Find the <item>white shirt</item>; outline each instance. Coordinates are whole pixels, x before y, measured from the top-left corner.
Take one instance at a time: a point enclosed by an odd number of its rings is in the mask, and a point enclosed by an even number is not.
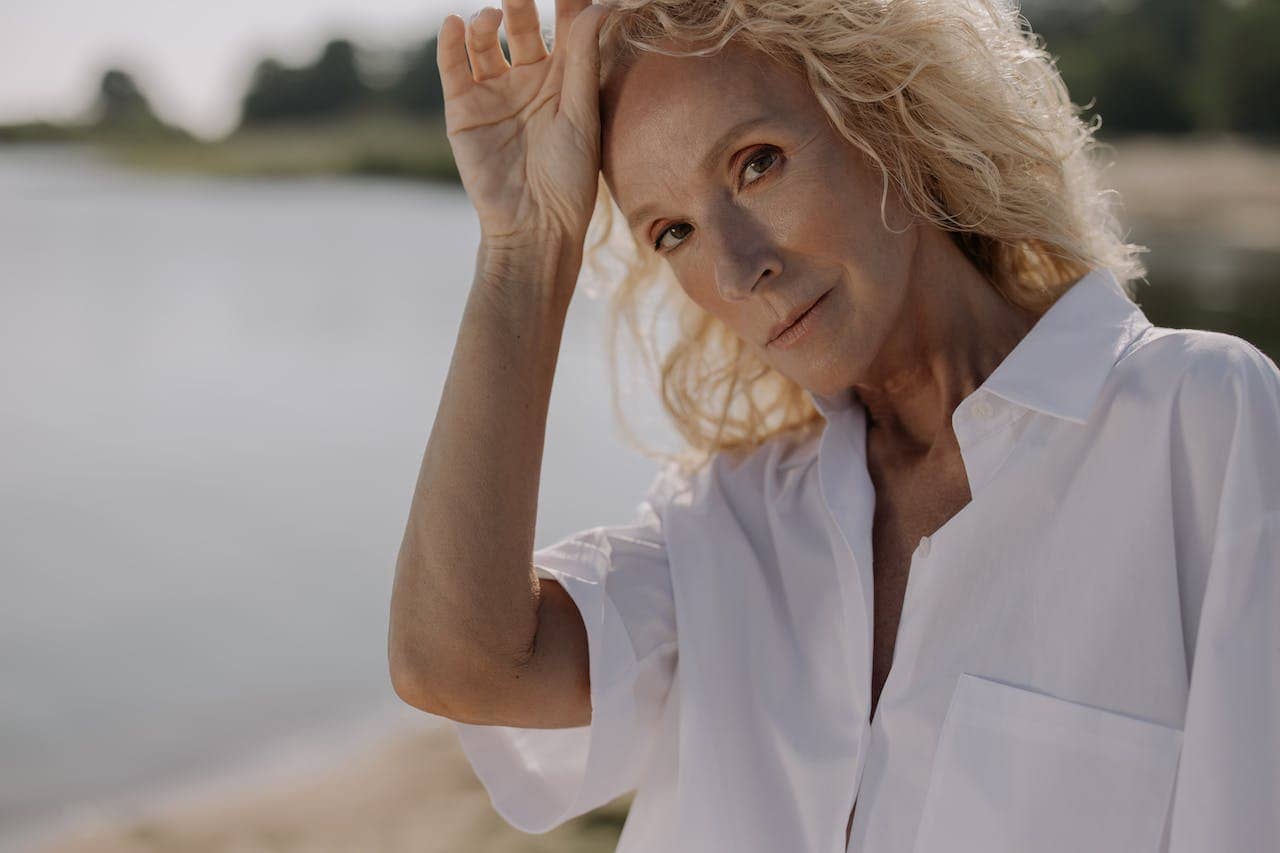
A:
[[[499,814],[518,829],[540,833],[636,788],[618,852],[838,853],[856,795],[849,853],[1280,851],[1280,370],[1256,348],[1233,335],[1154,327],[1105,270],[1094,270],[1059,298],[981,386],[952,413],[973,500],[914,551],[888,679],[870,721],[873,583],[871,531],[875,497],[865,458],[866,411],[853,395],[811,396],[825,418],[820,431],[775,437],[750,455],[720,455],[687,481],[668,469],[657,477],[633,524],[588,529],[534,553],[540,575],[561,582],[581,610],[588,637],[593,718],[589,727],[526,730],[455,723],[464,749]]]

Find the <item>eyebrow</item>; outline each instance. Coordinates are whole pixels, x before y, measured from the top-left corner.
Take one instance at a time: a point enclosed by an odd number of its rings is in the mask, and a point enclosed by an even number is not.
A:
[[[776,117],[772,115],[761,115],[743,121],[731,126],[707,152],[700,163],[701,172],[710,172],[718,161],[722,160],[727,150],[739,137],[755,127],[772,122]],[[628,219],[628,225],[633,231],[656,209],[657,205],[651,204],[639,207]]]

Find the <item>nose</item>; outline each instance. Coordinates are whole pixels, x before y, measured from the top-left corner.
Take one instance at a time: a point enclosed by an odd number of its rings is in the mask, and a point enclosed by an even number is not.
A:
[[[782,272],[781,259],[773,243],[763,229],[745,222],[724,222],[715,241],[714,275],[717,292],[722,299],[732,302],[741,301],[748,298],[758,285],[771,275],[775,277]]]

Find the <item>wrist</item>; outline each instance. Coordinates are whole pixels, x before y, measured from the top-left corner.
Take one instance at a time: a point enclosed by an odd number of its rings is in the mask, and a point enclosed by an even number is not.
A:
[[[549,303],[566,309],[575,287],[582,261],[582,246],[553,229],[539,229],[495,238],[482,234],[477,254],[476,279],[484,286],[508,290],[527,296],[540,297]]]

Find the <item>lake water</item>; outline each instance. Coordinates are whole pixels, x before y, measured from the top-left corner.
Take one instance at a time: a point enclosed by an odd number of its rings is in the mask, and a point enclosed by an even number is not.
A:
[[[469,288],[479,227],[462,191],[377,180],[248,181],[142,176],[113,168],[82,152],[0,148],[0,566],[5,590],[0,603],[0,845],[95,802],[261,762],[267,747],[345,737],[357,722],[420,715],[394,698],[386,668],[387,619],[395,557]],[[657,465],[624,445],[610,411],[601,308],[580,286],[568,320],[550,412],[537,533],[539,546],[577,529],[628,519]]]
[[[149,795],[181,783],[274,761],[402,719],[423,717],[394,698],[386,672],[387,613],[396,552],[469,287],[478,233],[471,206],[460,190],[377,180],[251,181],[137,175],[72,150],[0,148],[0,561],[5,593],[0,598],[0,847],[91,804]],[[580,287],[568,319],[549,420],[537,533],[540,546],[577,529],[628,519],[656,464],[627,447],[613,423],[602,339],[603,308]],[[1192,235],[1136,234],[1151,247],[1152,284],[1139,298],[1155,323],[1232,330],[1275,354],[1280,348],[1280,294],[1275,253],[1232,250]],[[658,443],[669,439],[651,402],[628,403]]]

